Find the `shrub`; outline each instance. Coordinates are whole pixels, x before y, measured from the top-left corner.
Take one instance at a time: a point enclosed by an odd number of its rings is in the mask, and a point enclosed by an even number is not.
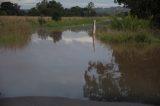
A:
[[[137,17],[128,16],[126,17],[118,17],[120,18],[115,17],[110,21],[112,21],[111,26],[112,29],[121,30],[127,31],[125,30],[135,31],[141,29],[145,29],[149,28],[149,21],[147,20],[138,19]]]

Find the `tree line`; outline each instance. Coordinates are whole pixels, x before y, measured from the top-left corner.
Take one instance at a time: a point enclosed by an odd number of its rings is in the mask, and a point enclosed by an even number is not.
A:
[[[0,5],[0,15],[24,15],[25,13],[25,11],[20,9],[20,6],[16,3],[6,2],[2,2]]]
[[[55,0],[48,1],[46,0],[42,0],[42,1],[36,4],[36,6],[26,11],[21,9],[20,10],[20,6],[18,4],[9,2],[2,2],[0,6],[0,15],[20,15],[37,16],[49,16],[53,18],[51,19],[58,20],[61,18],[59,17],[66,16],[95,16],[96,14],[95,10],[93,9],[94,7],[94,3],[92,2],[88,3],[88,5],[87,6],[83,8],[78,6],[76,6],[69,8],[64,8],[60,2],[56,2]]]

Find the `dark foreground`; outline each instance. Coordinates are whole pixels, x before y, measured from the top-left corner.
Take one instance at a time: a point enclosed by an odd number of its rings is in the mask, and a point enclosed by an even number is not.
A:
[[[119,102],[121,103],[116,102],[116,103],[107,102],[103,102],[89,101],[80,100],[72,99],[63,98],[53,97],[21,97],[17,98],[10,98],[0,99],[0,106],[150,106],[152,105],[141,104],[131,103],[127,103]]]

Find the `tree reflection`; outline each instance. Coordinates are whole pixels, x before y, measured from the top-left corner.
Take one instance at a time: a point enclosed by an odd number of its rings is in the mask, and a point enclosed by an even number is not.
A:
[[[92,100],[116,101],[138,102],[153,104],[160,104],[160,76],[159,78],[160,72],[160,46],[142,46],[138,45],[138,47],[136,46],[125,46],[123,45],[119,46],[115,45],[117,46],[112,46],[114,52],[113,53],[115,57],[115,61],[116,62],[112,61],[108,64],[109,63],[95,62],[89,62],[88,64],[88,68],[85,72],[84,77],[85,81],[84,90],[84,96],[87,97]],[[116,63],[118,63],[118,70],[117,68]]]
[[[62,38],[62,32],[60,31],[54,31],[50,33],[50,37],[53,38],[53,42],[55,43],[60,41]]]
[[[39,29],[41,30],[38,30],[38,34],[40,38],[45,40],[49,38],[48,37],[52,38],[54,43],[59,42],[62,38],[62,31],[47,31],[43,29]]]
[[[86,82],[84,86],[84,96],[90,98],[88,99],[97,100],[110,100],[110,101],[114,100],[118,100],[120,96],[120,90],[121,90],[119,86],[120,72],[115,68],[117,64],[113,63],[108,64],[104,64],[101,62],[91,62],[91,60],[88,64],[88,69],[86,70],[84,75],[85,81]]]
[[[42,40],[46,40],[49,35],[49,34],[46,30],[42,29],[39,29],[38,31],[38,35]]]

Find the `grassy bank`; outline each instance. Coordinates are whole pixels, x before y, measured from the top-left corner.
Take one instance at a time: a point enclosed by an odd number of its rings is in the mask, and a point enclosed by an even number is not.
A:
[[[152,29],[150,26],[150,24],[149,20],[142,20],[135,17],[128,16],[128,17],[119,18],[115,17],[110,21],[112,21],[110,25],[104,27],[107,27],[107,29],[106,31],[102,30],[98,30],[97,33],[97,37],[101,40],[108,43],[160,43],[160,30],[156,29]]]

